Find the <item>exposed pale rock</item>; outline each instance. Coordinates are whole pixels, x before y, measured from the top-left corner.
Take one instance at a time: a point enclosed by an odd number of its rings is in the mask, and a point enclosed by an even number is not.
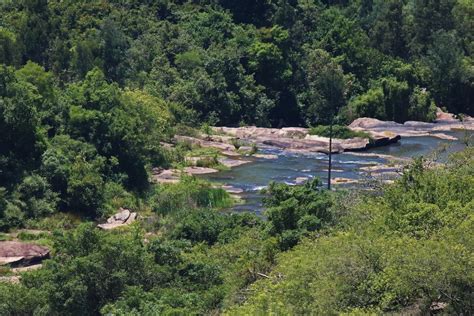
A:
[[[196,138],[193,137],[176,135],[174,138],[176,141],[181,142],[187,143],[193,145],[197,145],[201,147],[208,148],[216,148],[216,149],[224,151],[224,150],[231,151],[234,149],[234,145],[226,144],[221,142],[209,141]]]
[[[137,217],[137,213],[136,212],[132,212],[129,217],[125,222],[126,225],[130,224],[135,221]]]
[[[454,140],[454,141],[458,140],[458,138],[453,136],[442,133],[433,133],[431,134],[428,135],[434,137],[441,139],[448,140]]]
[[[450,114],[445,113],[438,116],[442,119],[438,119],[435,123],[418,122],[414,121],[408,121],[402,124],[391,121],[381,121],[377,119],[369,118],[359,118],[352,122],[349,126],[352,130],[370,132],[370,133],[377,132],[391,132],[400,135],[401,137],[424,136],[430,136],[445,139],[450,139],[450,135],[435,132],[449,131],[455,129],[461,129],[474,130],[474,120],[469,117],[465,117],[462,122],[456,119]]]
[[[13,268],[10,270],[14,273],[21,273],[36,270],[42,268],[42,264],[37,264],[33,265],[24,267]]]
[[[120,227],[125,226],[125,224],[124,223],[120,223],[116,222],[118,223],[110,223],[100,224],[96,226],[104,230],[111,230]]]
[[[152,180],[157,183],[166,184],[174,184],[179,182],[181,174],[194,175],[199,175],[215,173],[219,172],[217,169],[201,167],[191,166],[193,167],[186,167],[182,170],[174,169],[160,170],[152,173]]]
[[[18,257],[13,256],[11,257],[0,257],[0,265],[4,265],[16,263],[20,262],[25,258],[22,256],[16,256]],[[1,244],[0,246],[1,248]]]
[[[105,230],[115,229],[116,228],[128,225],[135,221],[136,217],[137,217],[137,213],[129,211],[128,209],[120,208],[118,213],[114,214],[114,215],[107,219],[107,222],[103,224],[99,224],[98,227]]]
[[[225,158],[218,158],[219,163],[229,168],[232,168],[240,166],[246,164],[250,163],[252,161],[244,160],[240,160]]]
[[[160,145],[165,148],[170,149],[174,147],[174,145],[170,143],[160,142]]]
[[[182,170],[187,174],[190,175],[198,175],[215,173],[220,172],[216,169],[203,167],[186,167]]]
[[[355,179],[344,178],[336,177],[337,178],[332,178],[331,181],[332,184],[351,184],[358,183],[359,181]]]
[[[401,165],[388,165],[380,164],[382,165],[369,166],[361,167],[360,169],[364,171],[371,172],[381,173],[394,172],[400,172],[403,168],[403,166]]]
[[[226,151],[222,151],[221,154],[226,156],[233,157],[238,157],[241,155],[237,152],[228,150],[224,150]]]
[[[251,146],[240,146],[238,150],[239,150],[239,152],[246,154],[250,153],[253,150]]]
[[[247,126],[245,127],[232,128],[228,127],[218,127],[214,128],[215,131],[231,135],[235,137],[247,139],[249,138],[270,137],[278,137],[299,138],[303,138],[309,131],[305,128],[291,127],[279,129],[275,128],[264,128],[252,126]]]
[[[0,265],[10,264],[19,265],[19,264],[24,265],[33,263],[38,262],[49,257],[50,252],[48,248],[32,243],[28,243],[16,241],[0,241]]]
[[[324,142],[320,141],[304,139],[297,139],[299,140],[288,138],[280,138],[278,139],[272,139],[264,140],[262,144],[278,147],[286,150],[288,149],[293,150],[297,150],[311,152],[329,153],[329,147]],[[336,144],[332,148],[332,153],[338,153],[343,150],[340,145]]]
[[[216,135],[211,135],[210,137],[210,141],[217,142],[226,143],[230,144],[235,137],[230,136]]]
[[[304,128],[294,127],[288,127],[286,128],[282,128],[279,132],[280,135],[284,137],[297,138],[304,138],[308,133],[308,129]]]
[[[383,121],[373,118],[362,117],[355,120],[348,126],[349,128],[354,129],[370,130],[375,128],[379,129],[380,128],[390,128],[402,125],[392,121]]]
[[[406,162],[408,163],[412,161],[412,159],[411,158],[403,157],[399,157],[391,155],[375,153],[359,152],[351,152],[350,155],[353,156],[371,157],[380,158],[392,161]]]
[[[159,183],[165,184],[169,184],[178,183],[180,179],[179,174],[178,172],[177,174],[177,170],[161,170],[155,169],[151,172],[153,173],[152,178],[153,181]]]
[[[234,187],[229,185],[223,185],[221,188],[225,190],[227,192],[231,194],[241,194],[245,191],[243,189]]]
[[[16,284],[20,283],[21,277],[19,276],[1,276],[0,278],[0,282],[7,283]]]
[[[114,215],[107,219],[107,223],[111,223],[120,222],[122,223],[126,221],[129,217],[131,213],[130,210],[122,208],[120,208],[118,213],[114,214]]]
[[[448,305],[448,303],[442,302],[433,302],[430,306],[430,311],[433,313],[438,313],[445,309]]]
[[[253,157],[261,159],[266,159],[273,160],[278,159],[278,155],[270,154],[255,154],[251,156],[253,156]]]
[[[302,184],[306,182],[309,178],[307,177],[298,177],[295,179],[295,183],[298,184]]]
[[[381,172],[371,173],[371,176],[375,178],[381,179],[388,178],[395,178],[400,176],[400,173],[396,171],[387,171],[385,172]]]
[[[436,121],[440,122],[441,121],[457,121],[453,114],[445,112],[440,108],[438,106],[436,114]]]

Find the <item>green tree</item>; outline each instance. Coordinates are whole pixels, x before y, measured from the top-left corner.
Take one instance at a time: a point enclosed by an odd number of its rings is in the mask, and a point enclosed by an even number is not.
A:
[[[0,55],[0,64],[15,66],[19,63],[20,59],[20,49],[16,38],[15,33],[11,32],[4,28],[0,27],[0,48],[1,46]]]
[[[456,37],[454,33],[450,32],[439,32],[434,35],[433,45],[429,48],[425,61],[430,71],[430,83],[435,98],[440,106],[445,106],[457,112],[461,109],[456,94],[461,83],[462,77],[463,67],[462,63],[463,55]]]
[[[322,124],[329,124],[338,113],[339,111],[346,103],[347,81],[340,66],[330,56],[326,51],[318,49],[309,52],[304,65],[307,72],[306,87],[299,95],[300,105],[301,111],[307,125]]]
[[[406,56],[406,47],[403,29],[403,10],[404,2],[401,0],[392,0],[390,1],[378,1],[374,9],[376,17],[374,22],[369,31],[373,45],[379,49],[384,53],[394,56],[402,57]]]
[[[50,147],[46,150],[42,156],[42,160],[41,171],[51,184],[54,191],[60,193],[62,204],[62,208],[77,211],[89,216],[93,216],[97,215],[101,208],[103,201],[104,187],[105,159],[97,154],[97,152],[92,145],[73,139],[65,135],[60,135],[52,139]]]
[[[23,170],[31,170],[37,167],[37,160],[39,156],[44,148],[44,138],[41,130],[38,112],[41,102],[41,97],[35,87],[28,82],[20,81],[15,78],[13,69],[4,66],[0,66],[0,132],[2,136],[0,140],[0,184],[6,186],[10,186],[19,180]]]

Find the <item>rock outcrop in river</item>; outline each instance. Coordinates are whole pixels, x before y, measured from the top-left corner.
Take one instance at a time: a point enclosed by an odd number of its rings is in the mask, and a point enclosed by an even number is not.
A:
[[[356,131],[362,131],[371,133],[388,132],[400,135],[401,137],[428,136],[437,137],[442,139],[455,140],[453,136],[448,135],[442,132],[454,130],[474,130],[474,119],[468,116],[464,117],[462,121],[455,118],[452,114],[443,112],[442,110],[438,109],[436,122],[430,123],[414,121],[408,121],[402,124],[391,121],[381,121],[377,119],[369,118],[361,118],[357,119],[349,125],[349,128]]]
[[[384,146],[398,142],[401,137],[424,136],[431,136],[451,140],[456,140],[453,136],[443,133],[455,129],[474,130],[474,119],[470,117],[464,117],[462,121],[456,118],[452,114],[446,113],[438,109],[436,122],[432,123],[408,121],[403,124],[390,121],[381,121],[377,119],[369,118],[361,118],[357,119],[348,126],[351,130],[367,132],[371,139],[358,137],[349,139],[333,139],[333,153],[337,153],[349,151],[362,151],[370,148]],[[274,128],[264,128],[252,126],[234,128],[228,127],[217,127],[213,129],[217,133],[227,135],[247,141],[265,145],[278,147],[286,150],[308,152],[317,152],[328,153],[329,149],[329,138],[313,135],[309,135],[309,130],[305,128],[291,127],[278,129]],[[216,145],[211,145],[216,148],[223,145]]]
[[[328,153],[329,149],[329,138],[313,135],[309,135],[309,129],[305,128],[284,128],[280,129],[272,128],[265,128],[251,126],[247,127],[232,128],[226,127],[218,127],[214,129],[216,132],[233,136],[249,142],[253,142],[258,144],[277,147],[283,149],[292,151]],[[371,139],[367,138],[337,139],[333,139],[332,153],[338,153],[348,151],[359,151],[378,146],[384,146],[396,142],[401,138],[398,134],[390,132],[382,132],[371,132]]]

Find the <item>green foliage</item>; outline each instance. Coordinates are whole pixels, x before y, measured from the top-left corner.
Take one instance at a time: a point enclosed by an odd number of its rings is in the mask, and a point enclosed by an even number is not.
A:
[[[334,117],[346,103],[346,97],[348,86],[348,79],[344,74],[342,69],[335,59],[331,58],[329,53],[321,49],[311,50],[310,49],[307,58],[303,66],[308,71],[306,82],[307,89],[298,96],[306,124],[311,125],[316,123],[321,124],[329,124]]]
[[[19,64],[19,59],[20,49],[18,45],[17,39],[15,34],[4,28],[0,26],[0,45],[1,49],[0,54],[0,64],[10,65],[13,66]]]
[[[220,188],[214,188],[210,183],[191,177],[183,176],[180,182],[176,184],[162,185],[156,188],[156,190],[150,199],[150,203],[154,211],[155,211],[161,214],[165,214],[198,207],[221,208],[228,206],[232,203],[230,196],[226,191]]]
[[[233,138],[231,141],[232,144],[236,150],[240,150],[239,149],[242,145],[241,141],[239,139]]]
[[[23,285],[13,285],[2,282],[0,285],[0,308],[5,315],[27,315],[36,312],[40,315],[42,314],[46,314],[46,310],[40,307],[45,305],[45,297],[42,291],[33,289],[29,289]]]
[[[473,199],[473,167],[472,148],[454,156],[447,167],[425,169],[423,160],[416,161],[395,184],[387,187],[382,194],[366,196],[341,218],[341,227],[321,235],[314,235],[302,241],[291,250],[278,256],[277,264],[267,278],[256,282],[251,288],[249,296],[243,304],[230,308],[227,313],[231,315],[272,313],[283,314],[304,314],[308,313],[329,314],[348,312],[348,314],[411,313],[424,313],[429,311],[432,304],[439,301],[447,305],[442,312],[450,314],[464,313],[472,309],[472,289],[473,279],[471,258],[474,251],[471,227],[474,223],[472,215]],[[342,200],[333,207],[341,208],[349,202]]]
[[[291,186],[279,183],[271,183],[265,191],[268,195],[264,199],[264,203],[267,208],[266,213],[269,223],[269,230],[271,234],[279,236],[280,246],[284,251],[294,246],[305,233],[318,230],[331,223],[333,219],[330,208],[332,204],[331,198],[327,191],[321,189],[321,183],[317,178],[301,186]]]
[[[46,179],[38,175],[33,175],[24,178],[21,184],[17,187],[16,192],[18,195],[18,199],[23,202],[22,209],[26,214],[27,217],[34,218],[40,218],[55,213],[58,201],[58,194],[52,191],[49,184]]]
[[[345,126],[339,125],[332,125],[332,137],[342,139],[346,139],[358,137],[365,138],[370,138],[370,135],[367,133],[358,131],[354,131]],[[311,127],[309,131],[310,135],[316,135],[326,137],[330,137],[331,134],[329,126],[319,125],[320,126]]]
[[[179,2],[98,2],[76,3],[56,1],[24,4],[9,2],[1,6],[0,40],[2,49],[0,64],[20,66],[31,60],[50,70],[63,83],[85,78],[89,71],[98,68],[105,74],[106,79],[134,89],[145,88],[148,93],[194,111],[196,120],[205,121],[211,112],[216,114],[221,124],[231,124],[290,125],[327,123],[331,115],[325,110],[336,105],[335,112],[349,100],[365,94],[372,88],[371,83],[387,76],[382,70],[384,62],[403,62],[409,65],[427,63],[429,76],[417,76],[416,82],[410,82],[410,91],[416,85],[427,89],[438,105],[447,106],[450,111],[473,113],[468,101],[472,98],[472,28],[469,23],[473,10],[469,0],[446,0],[436,4],[432,1],[411,0],[369,1],[331,1],[304,3],[284,0],[275,2],[261,1],[247,1],[237,4],[227,1],[191,5]],[[334,96],[329,98],[327,81],[332,83]],[[415,119],[409,115],[399,120]],[[440,78],[438,72],[446,74]]]
[[[398,122],[403,122],[409,119],[424,121],[431,121],[435,119],[436,113],[436,107],[432,98],[429,92],[416,86],[410,91],[411,87],[407,81],[400,81],[394,77],[385,77],[376,82],[373,87],[364,94],[353,99],[349,104],[349,117],[372,117],[384,120],[390,120]],[[404,76],[402,73],[397,76]]]

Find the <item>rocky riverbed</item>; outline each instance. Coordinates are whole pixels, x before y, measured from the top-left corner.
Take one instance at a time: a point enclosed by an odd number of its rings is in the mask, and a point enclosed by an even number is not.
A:
[[[201,135],[200,137],[176,136],[175,141],[203,148],[211,148],[219,152],[218,162],[227,168],[225,172],[212,168],[190,166],[180,169],[165,170],[153,169],[153,180],[160,183],[177,183],[183,174],[200,176],[215,182],[233,194],[239,194],[248,202],[240,208],[258,209],[260,201],[258,191],[271,181],[278,181],[290,184],[301,184],[316,176],[324,180],[327,172],[327,156],[330,139],[310,134],[307,128],[291,127],[278,129],[249,126],[236,128],[226,127],[214,127],[214,135]],[[474,119],[466,116],[462,122],[450,114],[438,110],[437,119],[434,123],[414,122],[399,123],[382,121],[370,118],[359,118],[347,127],[355,131],[363,131],[369,134],[372,138],[333,139],[333,153],[341,154],[333,156],[333,183],[342,186],[359,185],[360,182],[375,181],[382,183],[390,183],[401,173],[405,165],[409,163],[414,156],[429,155],[439,151],[445,156],[451,151],[460,150],[466,133],[474,130]],[[200,157],[191,157],[187,162],[196,164]],[[240,146],[234,146],[237,138]],[[259,151],[252,151],[251,145]]]

